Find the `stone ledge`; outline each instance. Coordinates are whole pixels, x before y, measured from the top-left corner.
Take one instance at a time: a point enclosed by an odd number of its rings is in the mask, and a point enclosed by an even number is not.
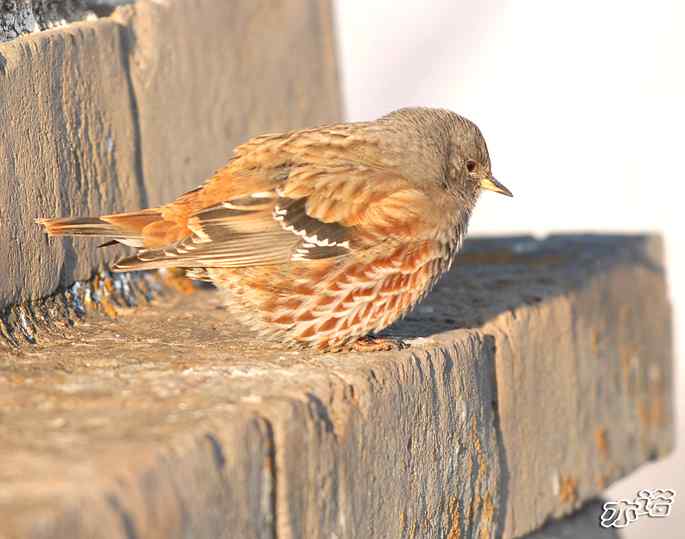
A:
[[[8,306],[44,297],[79,280],[88,279],[101,265],[120,255],[122,251],[96,249],[95,243],[78,239],[50,243],[33,222],[34,218],[58,215],[91,215],[130,210],[166,202],[200,183],[229,159],[233,147],[254,135],[340,120],[341,108],[337,77],[330,1],[326,0],[255,0],[243,2],[196,0],[192,2],[141,0],[115,9],[110,16],[20,37],[0,46],[0,312]],[[60,7],[70,3],[50,2]]]
[[[414,313],[391,331],[411,341],[408,351],[372,354],[317,354],[282,350],[277,344],[256,341],[231,321],[214,292],[199,292],[159,306],[148,306],[115,322],[88,321],[75,327],[67,337],[7,355],[0,364],[0,519],[7,537],[520,537],[538,528],[551,518],[566,515],[644,462],[665,455],[673,445],[670,314],[659,238],[572,236],[537,241],[528,238],[470,241],[450,274]]]

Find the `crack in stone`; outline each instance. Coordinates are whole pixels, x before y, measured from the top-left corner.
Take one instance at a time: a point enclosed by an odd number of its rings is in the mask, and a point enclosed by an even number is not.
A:
[[[278,539],[278,527],[278,476],[276,454],[276,444],[273,426],[269,419],[260,415],[258,417],[262,426],[269,448],[267,466],[271,483],[269,491],[269,499],[268,504],[271,517],[271,524],[273,532],[272,539]]]
[[[113,511],[119,516],[126,539],[138,539],[139,535],[136,528],[135,523],[131,515],[122,505],[117,495],[109,494],[106,499]]]

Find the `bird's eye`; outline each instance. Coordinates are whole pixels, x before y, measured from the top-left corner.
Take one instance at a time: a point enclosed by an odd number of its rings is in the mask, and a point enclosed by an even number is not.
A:
[[[473,160],[467,160],[466,163],[467,172],[472,173],[475,171],[477,163]]]

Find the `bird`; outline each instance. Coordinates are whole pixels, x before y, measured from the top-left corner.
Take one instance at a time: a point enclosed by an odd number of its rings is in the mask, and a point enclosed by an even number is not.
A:
[[[263,336],[287,345],[324,351],[373,351],[397,349],[403,343],[377,334],[410,311],[449,269],[462,244],[472,212],[481,192],[487,190],[509,196],[513,194],[493,176],[485,139],[475,123],[449,110],[419,107],[399,109],[373,121],[335,124],[258,136],[234,148],[231,159],[203,184],[163,206],[102,216],[36,219],[49,236],[96,236],[137,249],[136,253],[116,261],[113,271],[177,268],[184,270],[189,278],[211,282],[225,294],[226,305],[240,321]]]

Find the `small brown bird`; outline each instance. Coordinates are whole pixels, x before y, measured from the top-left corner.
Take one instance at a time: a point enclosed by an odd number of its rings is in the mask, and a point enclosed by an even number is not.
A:
[[[493,178],[486,144],[476,124],[450,111],[425,108],[404,108],[371,122],[341,124],[256,137],[237,147],[230,162],[203,185],[164,206],[115,215],[37,220],[51,236],[74,235],[100,236],[139,249],[137,254],[118,261],[113,269],[121,271],[176,267],[186,269],[191,278],[208,280],[227,292],[227,303],[249,327],[292,344],[309,345],[321,350],[378,350],[396,347],[394,340],[367,337],[385,328],[407,312],[428,292],[441,274],[448,270],[462,242],[472,210],[482,189],[511,196],[510,191]]]

